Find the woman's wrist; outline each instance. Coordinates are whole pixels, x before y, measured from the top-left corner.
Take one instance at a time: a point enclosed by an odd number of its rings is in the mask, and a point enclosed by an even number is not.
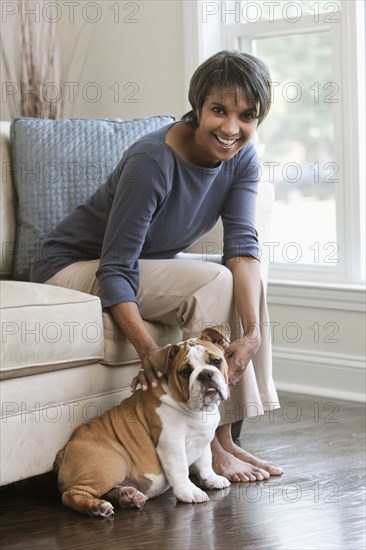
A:
[[[255,323],[251,323],[246,327],[244,329],[244,335],[243,339],[244,341],[255,342],[260,342],[261,340],[261,332],[259,324]]]
[[[138,355],[142,362],[151,352],[152,352],[156,350],[159,346],[153,341],[149,342],[147,342],[140,344],[136,344],[135,342],[135,347]]]

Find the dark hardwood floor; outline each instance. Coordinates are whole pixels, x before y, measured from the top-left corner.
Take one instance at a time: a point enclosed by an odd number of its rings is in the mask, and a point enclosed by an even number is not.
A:
[[[291,394],[280,394],[282,408],[255,421],[244,421],[240,442],[244,448],[285,468],[283,476],[256,483],[234,484],[227,490],[209,492],[210,502],[196,505],[178,504],[171,491],[147,503],[143,511],[117,509],[113,519],[96,519],[78,514],[62,506],[53,475],[49,474],[4,487],[0,490],[1,502],[1,550],[50,550],[57,549],[80,550],[148,549],[171,550],[248,549],[265,550],[365,550],[365,409],[363,405],[339,400]]]

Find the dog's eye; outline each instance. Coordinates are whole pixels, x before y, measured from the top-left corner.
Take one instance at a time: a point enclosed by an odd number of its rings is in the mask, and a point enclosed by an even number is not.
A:
[[[186,367],[185,369],[179,372],[179,376],[180,376],[187,379],[190,377],[190,373],[191,374],[193,369],[190,367]]]
[[[211,362],[212,365],[218,368],[221,366],[222,360],[220,359],[213,359]]]

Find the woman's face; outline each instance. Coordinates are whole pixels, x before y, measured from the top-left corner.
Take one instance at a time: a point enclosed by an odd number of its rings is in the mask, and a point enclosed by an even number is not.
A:
[[[216,89],[205,100],[199,118],[199,125],[195,132],[195,138],[202,164],[215,165],[220,161],[226,161],[230,159],[242,148],[248,143],[254,134],[258,124],[258,120],[256,117],[257,108],[253,103],[248,102],[243,92],[237,89]]]

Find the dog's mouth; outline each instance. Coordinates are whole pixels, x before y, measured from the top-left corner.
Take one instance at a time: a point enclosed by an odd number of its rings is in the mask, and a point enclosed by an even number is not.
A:
[[[215,398],[217,394],[219,396],[221,400],[224,400],[224,397],[219,387],[213,384],[207,387],[207,388],[204,392],[204,397],[206,397],[210,399]]]

